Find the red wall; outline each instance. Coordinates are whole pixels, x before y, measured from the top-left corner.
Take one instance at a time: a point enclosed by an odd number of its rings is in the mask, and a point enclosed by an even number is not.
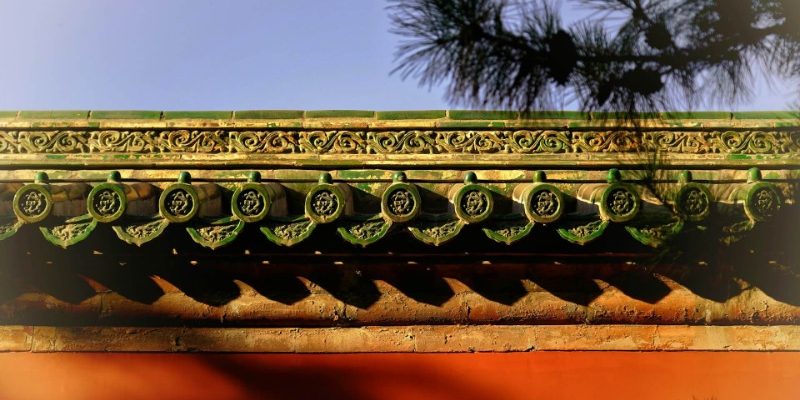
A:
[[[391,399],[583,399],[610,398],[663,399],[800,399],[800,353],[731,353],[697,352],[664,353],[608,352],[537,352],[529,353],[438,354],[372,354],[316,355],[240,354],[10,353],[0,354],[0,399],[222,399],[251,398],[284,399],[306,398]]]

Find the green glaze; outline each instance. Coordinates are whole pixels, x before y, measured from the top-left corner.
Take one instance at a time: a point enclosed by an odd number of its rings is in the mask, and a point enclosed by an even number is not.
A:
[[[435,119],[446,118],[447,114],[446,110],[421,110],[419,111],[380,111],[376,112],[376,118],[379,120],[400,120],[407,119],[411,120],[418,119]]]
[[[277,218],[260,227],[261,231],[269,241],[277,245],[289,247],[306,240],[314,231],[317,225],[314,221],[304,216],[294,216],[296,217]]]
[[[680,233],[685,223],[679,219],[668,224],[653,226],[640,227],[634,226],[626,226],[625,229],[634,239],[643,244],[655,248],[660,247],[672,238]]]
[[[599,201],[598,206],[600,210],[600,214],[603,219],[617,223],[623,223],[632,220],[639,213],[641,206],[641,200],[637,192],[630,185],[620,182],[616,182],[608,185],[602,192]]]
[[[314,110],[310,111],[305,111],[305,118],[374,118],[375,114],[375,111],[359,110]]]
[[[90,110],[48,110],[46,111],[20,111],[18,117],[20,119],[86,119],[89,115]]]
[[[782,111],[746,111],[744,112],[733,112],[732,115],[734,119],[746,120],[761,119],[800,119],[800,112]]]
[[[461,231],[465,225],[463,221],[457,220],[447,219],[447,216],[432,216],[422,220],[417,220],[411,225],[407,227],[412,236],[424,243],[431,245],[438,246],[447,242],[455,238]]]
[[[74,218],[68,219],[62,224],[49,227],[39,227],[40,231],[48,242],[66,249],[68,247],[84,240],[90,235],[97,225],[97,221],[90,214],[86,214]]]
[[[450,110],[448,113],[449,118],[455,120],[517,120],[520,116],[519,112],[513,111],[483,111],[461,110]]]
[[[769,219],[779,212],[782,205],[782,196],[774,184],[762,181],[749,184],[745,192],[744,205],[744,209],[746,214],[752,221],[759,222]]]
[[[234,216],[243,221],[249,223],[257,222],[265,218],[269,213],[272,203],[272,199],[269,191],[263,184],[255,182],[247,182],[237,186],[231,198],[231,211]]]
[[[523,196],[523,205],[525,214],[530,221],[543,224],[551,223],[560,219],[564,212],[565,206],[565,200],[562,191],[552,184],[540,182],[531,185],[525,192]]]
[[[354,216],[342,221],[341,226],[337,228],[337,232],[343,239],[349,243],[365,247],[376,242],[384,237],[390,229],[392,225],[391,221],[384,218],[381,214],[376,215],[370,215]]]
[[[345,210],[347,199],[343,191],[336,185],[329,183],[319,183],[308,192],[305,202],[305,216],[318,224],[324,224],[332,222],[339,218]]]
[[[122,225],[115,225],[112,227],[119,239],[127,243],[140,246],[157,238],[162,234],[169,224],[169,220],[162,218],[153,219],[130,221]]]
[[[172,223],[184,223],[189,221],[196,216],[199,211],[200,205],[200,201],[199,196],[196,190],[191,184],[178,182],[170,185],[161,193],[158,204],[160,215]],[[174,201],[174,203],[168,204],[170,201]],[[174,200],[170,196],[175,196]]]
[[[466,224],[481,223],[491,216],[494,206],[494,201],[492,192],[486,187],[482,185],[473,183],[465,185],[458,190],[452,200],[456,216]]]
[[[528,236],[532,230],[535,224],[531,222],[526,218],[518,214],[495,219],[486,227],[482,229],[485,235],[490,239],[496,242],[510,245]]]
[[[239,220],[232,217],[226,217],[211,221],[207,223],[200,223],[187,227],[186,230],[195,242],[203,246],[213,250],[231,243],[235,240],[245,225],[244,221]]]
[[[174,119],[233,119],[233,111],[166,111],[162,113],[165,120]]]
[[[395,180],[395,183],[391,184],[383,193],[381,199],[381,211],[384,216],[393,222],[398,223],[402,223],[407,222],[415,218],[420,212],[422,208],[422,199],[415,184]]]
[[[234,119],[301,119],[304,115],[304,111],[300,110],[244,110],[240,111],[234,111],[233,115]]]
[[[123,216],[127,209],[127,199],[124,188],[119,183],[113,182],[104,182],[93,187],[88,196],[86,205],[89,214],[99,222],[106,223],[114,222]]]
[[[557,233],[564,239],[572,243],[582,245],[586,244],[600,237],[605,231],[609,225],[609,221],[598,220],[581,225],[577,225],[570,228],[563,227],[557,229]]]
[[[161,119],[162,112],[158,111],[146,110],[147,111],[129,110],[117,111],[111,110],[107,111],[104,110],[100,111],[91,111],[90,118],[97,119],[146,119],[150,120],[155,119]]]
[[[50,214],[53,207],[53,200],[49,189],[46,184],[39,183],[33,183],[24,186],[16,192],[12,201],[13,210],[18,219],[25,223],[35,223],[45,220]],[[37,178],[37,182],[43,181]]]
[[[687,182],[679,188],[675,196],[674,203],[674,207],[676,214],[682,218],[694,222],[698,222],[704,220],[710,215],[714,199],[712,194],[706,186],[695,182]]]
[[[455,129],[462,128],[506,128],[506,123],[502,121],[442,121],[436,123],[436,126],[440,128],[451,128]]]
[[[13,218],[6,218],[0,221],[0,241],[7,239],[16,234],[18,230],[22,227],[23,223],[21,220],[11,217]]]

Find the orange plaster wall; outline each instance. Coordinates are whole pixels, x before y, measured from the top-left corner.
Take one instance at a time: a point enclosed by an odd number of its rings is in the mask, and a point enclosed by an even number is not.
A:
[[[19,353],[0,354],[0,399],[231,399],[258,398],[271,399],[326,398],[371,399],[634,399],[800,399],[800,353],[749,353],[695,352],[666,353],[650,352],[535,352],[529,353],[437,354],[235,354]]]

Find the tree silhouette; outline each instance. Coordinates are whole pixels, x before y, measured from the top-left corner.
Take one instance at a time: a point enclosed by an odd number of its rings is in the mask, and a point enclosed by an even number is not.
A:
[[[702,101],[718,104],[734,104],[751,94],[756,73],[793,80],[800,78],[800,0],[572,0],[593,12],[592,16],[569,27],[563,27],[557,6],[543,0],[391,0],[392,32],[404,37],[397,50],[398,65],[395,70],[404,78],[416,78],[423,86],[448,82],[447,96],[451,101],[475,107],[509,108],[524,111],[557,107],[574,101],[582,110],[623,112],[627,115],[674,108],[693,107]]]

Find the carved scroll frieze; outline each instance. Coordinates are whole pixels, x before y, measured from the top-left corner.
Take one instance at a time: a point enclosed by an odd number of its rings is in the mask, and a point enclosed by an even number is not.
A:
[[[667,153],[698,154],[800,154],[800,131],[757,130],[701,131],[649,131],[641,133],[619,130],[574,131],[566,130],[409,130],[365,131],[337,130],[263,130],[183,129],[163,130],[38,130],[0,131],[0,154],[44,153],[193,153],[206,154],[229,153],[302,154],[488,154],[626,153],[658,150]]]

